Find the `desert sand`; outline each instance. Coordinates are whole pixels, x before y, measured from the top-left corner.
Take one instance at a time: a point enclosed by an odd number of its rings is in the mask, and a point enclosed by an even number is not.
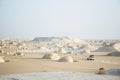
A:
[[[107,71],[107,69],[120,68],[120,57],[116,57],[103,55],[104,54],[106,53],[102,53],[102,55],[98,55],[96,55],[101,53],[93,53],[95,56],[95,60],[93,61],[87,61],[86,59],[87,55],[82,55],[76,56],[78,55],[64,54],[60,54],[60,56],[65,56],[69,55],[73,57],[73,59],[77,61],[78,62],[69,63],[71,62],[59,62],[54,60],[46,59],[42,59],[42,58],[45,53],[42,54],[38,53],[26,53],[25,56],[9,56],[4,59],[6,60],[10,60],[10,62],[0,63],[0,74],[20,73],[31,72],[39,72],[43,71],[41,72],[47,71],[45,72],[53,71],[51,72],[57,71],[74,72],[91,72],[96,73],[99,68],[104,67]]]
[[[119,76],[115,76],[103,75],[98,75],[91,73],[83,73],[75,72],[77,73],[73,72],[38,72],[36,73],[32,72],[34,73],[30,73],[16,74],[2,75],[1,74],[0,80],[120,80],[120,77]]]

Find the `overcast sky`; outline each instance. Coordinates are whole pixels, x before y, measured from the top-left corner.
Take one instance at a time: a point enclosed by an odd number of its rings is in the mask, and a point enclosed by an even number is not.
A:
[[[35,37],[46,36],[64,36],[77,37],[83,39],[120,39],[120,0],[0,0],[0,38],[11,38],[9,39],[20,38],[31,39]]]

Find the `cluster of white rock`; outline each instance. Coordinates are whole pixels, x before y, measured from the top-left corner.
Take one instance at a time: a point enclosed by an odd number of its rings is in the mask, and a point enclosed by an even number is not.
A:
[[[96,47],[98,48],[94,51],[101,52],[109,52],[108,56],[109,55],[114,56],[120,56],[120,40],[96,40],[94,41],[86,41],[89,43],[95,46]]]
[[[5,62],[5,59],[4,61],[3,57],[0,56],[0,63]]]
[[[63,56],[65,57],[61,57],[58,61],[59,62],[74,62],[73,58],[70,56]]]
[[[79,53],[79,54],[84,53],[90,53],[90,52],[95,50],[96,48],[88,43],[86,43],[86,41],[74,38],[66,37],[61,37],[57,38],[59,37],[55,38],[56,37],[52,38],[54,39],[50,38],[50,42],[48,37],[46,38],[43,39],[47,39],[49,40],[42,41],[44,40],[40,38],[37,38],[32,41],[33,43],[34,41],[34,46],[38,48],[36,49],[46,50],[50,50],[56,53],[70,53],[74,54]]]
[[[108,55],[113,56],[120,56],[120,43],[116,43],[112,45],[114,46],[113,47],[115,50],[114,51],[108,54]]]
[[[43,57],[43,59],[48,59],[55,60],[59,60],[60,58],[60,56],[58,54],[54,53],[50,54],[45,54]]]
[[[34,43],[34,49],[49,51],[56,53],[62,53],[75,54],[75,55],[87,53],[96,52],[109,52],[118,51],[120,50],[118,46],[119,46],[120,40],[82,40],[74,38],[68,37],[38,37],[36,38],[32,41],[30,42]],[[118,43],[114,45],[113,45],[114,43]]]
[[[25,41],[15,40],[2,40],[4,39],[0,40],[0,58],[0,62],[6,62],[2,60],[4,60],[1,56],[19,56],[19,55],[23,56],[23,53],[17,52],[17,50],[21,50],[26,49],[27,46],[26,45],[24,42]]]
[[[113,46],[113,47],[115,50],[120,52],[120,43],[115,43]]]
[[[86,53],[91,53],[96,51],[101,52],[117,52],[117,55],[119,51],[120,53],[120,41],[118,40],[81,40],[76,38],[66,37],[39,37],[35,38],[34,40],[30,41],[14,40],[0,40],[0,55],[14,55],[16,56],[21,55],[22,57],[23,53],[21,52],[21,54],[17,54],[19,53],[18,51],[28,50],[29,51],[36,51],[34,50],[44,51],[52,53],[65,53],[69,54],[78,55]]]
[[[53,54],[46,54],[41,58],[46,59],[55,60],[59,62],[74,62],[73,58],[70,56],[65,56],[61,57],[57,54],[55,53],[51,53]]]

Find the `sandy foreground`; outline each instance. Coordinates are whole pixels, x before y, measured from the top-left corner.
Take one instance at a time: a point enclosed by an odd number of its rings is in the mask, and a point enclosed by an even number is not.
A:
[[[86,58],[89,55],[80,55],[64,54],[59,54],[60,56],[64,56],[69,55],[73,57],[73,59],[77,61],[78,62],[69,63],[71,62],[59,62],[52,60],[46,59],[42,59],[44,53],[26,53],[25,56],[9,56],[5,57],[6,60],[10,60],[10,62],[0,63],[0,80],[67,80],[81,80],[79,79],[88,80],[120,80],[120,78],[119,76],[107,75],[100,75],[96,74],[99,68],[103,67],[104,68],[107,70],[110,69],[120,69],[120,57],[110,56],[106,56],[107,53],[102,53],[96,52],[98,53],[91,53],[95,55],[95,61],[87,61]],[[34,72],[36,73],[33,73]]]
[[[120,77],[118,76],[103,75],[99,75],[91,73],[87,73],[73,72],[40,72],[36,73],[29,73],[17,74],[3,75],[0,76],[0,80],[120,80]]]

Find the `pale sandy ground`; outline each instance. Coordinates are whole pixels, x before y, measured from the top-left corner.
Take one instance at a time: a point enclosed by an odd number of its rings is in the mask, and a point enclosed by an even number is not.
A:
[[[29,54],[29,53],[27,54],[26,52],[25,56],[21,57],[21,56],[14,57],[16,56],[10,56],[5,58],[6,60],[10,60],[10,62],[2,63],[0,63],[0,74],[17,73],[31,72],[48,71],[67,71],[72,72],[70,71],[75,72],[95,72],[101,67],[105,68],[107,71],[107,69],[120,68],[120,57],[108,56],[106,56],[106,53],[91,53],[95,55],[95,61],[87,61],[86,59],[87,55],[78,55],[80,56],[76,55],[64,54],[58,54],[61,56],[69,55],[73,57],[73,59],[77,60],[78,62],[71,63],[67,62],[59,62],[47,59],[41,59],[44,54],[37,53],[33,53]]]
[[[4,59],[9,60],[10,60],[10,62],[0,63],[0,74],[2,77],[1,76],[0,80],[20,80],[18,79],[7,79],[7,77],[11,77],[9,75],[3,76],[1,75],[8,74],[20,74],[22,75],[18,75],[19,77],[21,76],[25,79],[19,79],[22,80],[78,80],[82,79],[80,76],[82,77],[82,75],[87,77],[82,80],[90,80],[89,77],[91,75],[91,78],[94,76],[95,78],[96,79],[90,79],[93,80],[120,80],[120,77],[116,76],[113,77],[109,75],[100,76],[102,75],[93,75],[93,73],[95,73],[99,70],[98,69],[102,67],[106,69],[106,70],[111,69],[116,69],[116,68],[120,69],[120,57],[108,56],[105,55],[108,53],[100,53],[96,52],[98,53],[91,53],[95,55],[95,61],[87,61],[86,58],[88,55],[79,55],[62,54],[58,54],[61,56],[69,55],[73,57],[73,59],[79,61],[77,62],[72,63],[66,62],[59,62],[47,59],[41,59],[44,54],[38,53],[30,53],[32,54],[26,53],[24,57],[18,56],[9,56]],[[20,73],[31,73],[32,75],[32,72],[43,72],[43,73],[38,74],[39,76],[41,75],[45,76],[52,77],[53,78],[47,79],[32,79],[28,79],[25,77],[31,74],[26,74],[26,76],[24,76]],[[63,77],[61,76],[62,72],[68,72],[64,74],[63,75],[64,76],[68,75],[68,78],[64,77],[60,79],[59,78],[59,77]],[[54,79],[56,78],[51,76],[56,76],[58,74],[58,79]],[[74,78],[70,77],[73,75],[75,75],[75,77]],[[104,76],[107,76],[108,76],[108,78],[104,79],[105,77]],[[72,73],[70,72],[79,72],[77,73]],[[69,77],[73,78],[71,79],[69,79]],[[36,76],[32,76],[30,77],[34,77]],[[100,78],[98,79],[97,79],[97,77]],[[38,75],[36,73],[34,74]],[[35,77],[38,78],[37,76]],[[4,77],[5,79],[2,78]],[[58,73],[56,73],[57,71]],[[49,76],[48,75],[49,72],[49,75]],[[88,73],[92,73],[90,74]],[[44,78],[46,77],[42,77]],[[69,72],[71,73],[68,73]],[[54,73],[56,74],[53,74]]]
[[[29,73],[17,74],[3,75],[0,76],[0,80],[120,80],[120,77],[119,76],[115,76],[103,75],[98,75],[91,73],[86,73],[72,72],[39,72],[37,73]]]

